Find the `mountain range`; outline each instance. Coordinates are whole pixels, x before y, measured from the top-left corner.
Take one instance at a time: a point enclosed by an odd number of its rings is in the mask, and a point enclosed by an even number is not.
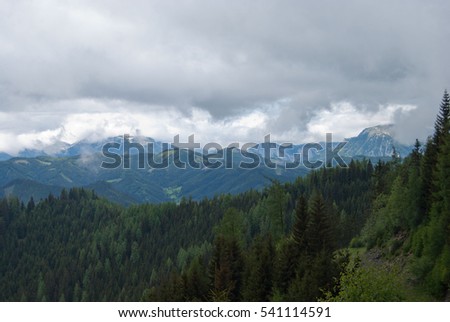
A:
[[[137,149],[130,149],[131,168],[125,169],[122,165],[114,169],[107,169],[100,167],[105,158],[100,152],[104,144],[112,142],[119,144],[119,148],[114,151],[119,155],[123,155],[123,137],[118,136],[95,142],[84,140],[71,145],[60,142],[44,149],[29,149],[21,151],[17,156],[13,157],[5,153],[0,153],[0,196],[16,196],[25,202],[31,197],[38,200],[51,194],[58,194],[63,188],[78,187],[93,189],[101,196],[126,205],[145,202],[179,201],[183,196],[198,199],[224,193],[236,194],[251,189],[261,189],[275,180],[282,182],[292,181],[308,172],[308,168],[302,166],[294,169],[285,169],[283,165],[293,160],[295,153],[300,153],[305,144],[298,144],[286,149],[284,155],[279,156],[276,149],[271,150],[270,159],[278,165],[275,170],[264,165],[265,155],[264,144],[259,144],[247,150],[252,153],[259,156],[261,160],[260,164],[251,170],[238,167],[241,162],[250,163],[251,159],[244,157],[239,149],[216,151],[232,157],[232,170],[225,167],[214,169],[205,166],[205,156],[199,151],[192,151],[171,148],[165,149],[162,143],[151,138],[139,136],[129,138],[130,143],[142,143],[148,158],[147,144],[153,144],[152,157],[159,162],[167,161],[169,167],[162,169],[151,168],[147,165],[142,169],[138,167]],[[374,160],[390,158],[395,148],[396,153],[402,157],[407,156],[413,147],[400,144],[392,136],[394,128],[391,124],[366,128],[356,137],[350,138],[340,154],[348,161],[352,158],[369,158]],[[188,166],[184,169],[177,168],[174,159],[183,160],[186,164],[189,159],[197,161],[200,165],[199,170]],[[323,150],[312,155],[314,161],[323,157]]]

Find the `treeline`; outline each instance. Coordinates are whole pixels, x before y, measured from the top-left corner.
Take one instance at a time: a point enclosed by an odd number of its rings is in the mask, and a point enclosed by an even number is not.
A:
[[[167,300],[174,297],[185,300],[248,299],[252,288],[258,288],[261,277],[252,267],[259,267],[272,277],[263,278],[268,285],[262,296],[268,299],[279,293],[279,297],[287,297],[288,284],[301,277],[301,262],[315,265],[326,258],[326,265],[333,260],[332,252],[336,249],[345,246],[362,226],[370,210],[372,166],[370,162],[351,162],[349,169],[323,169],[289,184],[275,182],[263,191],[252,191],[234,196],[224,195],[198,201],[183,199],[179,204],[169,203],[140,205],[124,208],[96,196],[94,192],[82,189],[63,190],[60,196],[51,196],[36,203],[32,200],[26,205],[15,199],[0,200],[0,300],[53,301],[134,301],[144,299]],[[310,228],[304,232],[305,246],[298,248],[294,236],[294,228],[300,225],[298,201],[304,199],[304,203],[319,206],[303,212]],[[228,281],[226,265],[230,251],[235,252],[233,278]],[[337,274],[334,269],[317,281],[321,286],[330,283],[331,277]],[[193,287],[185,286],[186,293],[180,293],[177,282],[184,276]],[[322,247],[314,237],[316,229],[330,242]],[[284,279],[280,270],[290,271],[292,267],[299,273]],[[239,279],[233,291],[229,288],[235,277]],[[194,282],[196,273],[204,281],[200,283]],[[323,253],[320,258],[314,253],[319,250]],[[196,293],[195,287],[206,286]],[[291,253],[292,248],[300,251]],[[213,273],[215,264],[218,271]]]
[[[338,246],[337,241],[342,241],[338,235],[341,221],[334,205],[327,205],[322,195],[315,190],[308,201],[302,193],[297,199],[296,206],[293,212],[293,224],[288,235],[284,234],[284,193],[277,194],[277,183],[268,194],[266,220],[262,219],[252,235],[251,225],[246,224],[243,214],[232,208],[228,210],[216,228],[216,235],[212,248],[212,254],[199,254],[179,271],[174,271],[162,277],[158,284],[145,292],[143,300],[164,301],[268,301],[275,300],[298,301],[314,301],[320,296],[323,289],[331,289],[334,281],[349,259],[343,254],[334,254]]]
[[[275,181],[262,191],[250,191],[237,195],[223,195],[199,201],[183,198],[179,204],[171,203],[138,205],[125,208],[98,197],[93,191],[82,189],[63,190],[59,196],[51,196],[38,202],[31,199],[26,205],[13,198],[0,200],[0,301],[292,301],[339,300],[411,300],[403,290],[404,285],[399,282],[398,272],[359,260],[354,254],[353,249],[379,249],[387,261],[402,257],[414,276],[413,284],[441,301],[448,293],[450,277],[450,172],[449,96],[446,91],[441,105],[434,134],[423,148],[418,141],[410,156],[401,161],[395,154],[390,162],[351,161],[348,168],[320,169],[285,185]]]
[[[449,93],[445,91],[435,123],[435,130],[433,136],[429,138],[424,147],[417,141],[411,155],[401,162],[395,158],[391,163],[377,165],[375,173],[375,196],[372,213],[362,231],[359,241],[364,243],[368,248],[377,247],[383,247],[389,250],[390,255],[397,255],[412,256],[407,266],[413,273],[422,287],[436,298],[441,300],[450,295],[450,196],[450,100]]]
[[[35,205],[33,199],[26,205],[19,203],[17,199],[4,199],[0,201],[0,300],[55,301],[61,300],[72,301],[112,301],[139,300],[144,290],[158,271],[171,271],[177,264],[177,256],[181,248],[191,252],[201,251],[210,247],[208,241],[212,239],[212,228],[222,215],[221,210],[239,203],[246,210],[259,195],[250,191],[243,202],[240,196],[232,199],[226,196],[200,202],[184,200],[178,205],[167,203],[156,205],[141,205],[126,209],[99,198],[91,191],[80,189],[72,189],[68,192],[63,190],[60,197],[51,196]]]

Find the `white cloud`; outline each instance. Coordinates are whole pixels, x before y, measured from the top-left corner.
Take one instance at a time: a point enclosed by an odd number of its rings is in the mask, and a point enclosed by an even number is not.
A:
[[[117,112],[106,111],[107,101],[101,102],[95,102],[91,100],[83,100],[75,102],[64,102],[65,109],[73,104],[86,104],[91,107],[95,107],[97,111],[59,115],[58,120],[59,124],[55,124],[52,129],[37,131],[26,127],[14,130],[9,128],[5,131],[0,132],[3,144],[0,144],[0,150],[14,155],[23,149],[45,149],[55,143],[60,141],[72,144],[81,140],[85,140],[93,142],[110,137],[126,134],[138,134],[148,136],[167,142],[172,142],[174,135],[180,135],[180,140],[187,140],[189,135],[194,134],[197,141],[202,143],[215,142],[226,144],[233,142],[246,142],[250,140],[262,140],[268,116],[261,111],[254,111],[238,116],[220,120],[213,118],[209,112],[198,108],[193,108],[190,113],[183,113],[173,107],[149,106],[147,114],[142,112],[142,105],[134,113],[132,108],[119,108],[124,102],[113,101],[109,102]],[[4,113],[0,115],[4,119],[13,118],[14,113]],[[21,117],[32,119],[37,115],[21,113]]]
[[[369,127],[377,125],[394,123],[395,119],[416,109],[418,107],[411,105],[402,105],[398,104],[392,105],[380,105],[376,111],[359,109],[355,106],[347,102],[340,102],[331,105],[331,109],[318,111],[308,124],[308,132],[317,137],[323,137],[323,134],[328,132],[333,133],[336,140],[340,140],[355,136],[363,129]]]
[[[59,123],[52,128],[39,131],[31,129],[27,130],[21,129],[15,132],[5,131],[0,131],[0,151],[15,154],[24,148],[35,149],[45,149],[59,141],[72,144],[81,140],[96,141],[110,137],[126,134],[137,134],[149,136],[161,141],[172,142],[174,135],[180,135],[180,140],[186,141],[189,135],[194,134],[196,141],[203,145],[209,142],[217,142],[225,146],[234,142],[242,144],[246,142],[263,142],[265,134],[270,134],[273,141],[282,142],[300,143],[316,141],[323,141],[327,132],[333,133],[335,141],[357,135],[363,128],[381,124],[393,123],[395,119],[400,119],[416,109],[413,105],[382,105],[376,110],[364,110],[346,102],[333,103],[328,109],[317,109],[309,120],[305,122],[304,126],[279,128],[272,128],[270,121],[280,117],[285,111],[286,104],[291,104],[288,100],[276,104],[224,119],[216,119],[207,111],[195,107],[188,113],[183,113],[173,107],[149,106],[147,113],[142,113],[144,106],[134,107],[128,106],[126,102],[116,101],[104,101],[80,100],[75,102],[66,101],[61,104],[66,108],[76,104],[83,104],[87,106],[78,110],[87,110],[92,107],[92,112],[73,113],[59,116]],[[11,117],[14,113],[0,114],[3,121]],[[33,113],[26,115],[30,119],[34,119]],[[108,106],[114,107],[108,112]]]

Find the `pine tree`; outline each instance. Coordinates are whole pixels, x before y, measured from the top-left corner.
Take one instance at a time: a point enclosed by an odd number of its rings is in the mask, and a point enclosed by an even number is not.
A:
[[[208,292],[208,281],[207,276],[203,270],[203,265],[202,261],[200,257],[195,257],[192,261],[186,273],[182,275],[183,285],[183,294],[184,300],[190,301],[194,301],[207,300]]]
[[[425,253],[430,259],[434,259],[434,265],[427,278],[428,284],[433,294],[439,298],[443,298],[450,289],[450,195],[450,121],[447,121],[446,125],[442,134],[441,147],[438,157],[437,167],[433,183],[436,189],[433,195],[433,201],[431,205],[431,211],[428,235],[429,241]]]
[[[428,216],[431,205],[431,197],[433,189],[432,182],[432,178],[434,170],[436,165],[437,153],[437,147],[431,138],[429,138],[426,145],[424,154],[421,165],[421,172],[422,174],[421,190],[422,188],[420,204],[424,212],[424,216]]]
[[[298,197],[295,209],[295,220],[292,229],[292,233],[290,237],[283,240],[279,245],[278,254],[275,266],[275,284],[278,298],[281,300],[285,299],[292,281],[295,279],[298,265],[299,267],[299,262],[306,259],[307,246],[308,242],[306,234],[309,221],[307,201],[303,194]]]
[[[250,251],[246,265],[246,274],[243,296],[244,301],[269,301],[271,298],[273,290],[274,266],[274,247],[272,238],[269,234],[268,236],[258,236],[254,242]]]
[[[409,214],[407,220],[410,228],[416,228],[425,218],[425,210],[423,200],[422,180],[421,167],[423,156],[421,152],[421,144],[417,138],[412,151],[407,162],[405,163],[408,177],[405,183],[407,192],[408,208],[402,210]]]
[[[421,144],[417,138],[415,141],[414,148],[411,153],[410,158],[411,156],[411,162],[412,166],[418,169],[420,167],[421,157],[422,159],[421,148]]]
[[[435,126],[435,132],[433,137],[433,141],[435,145],[439,147],[443,144],[446,128],[448,124],[450,117],[450,96],[446,89],[445,91],[440,105],[440,109],[436,119]]]
[[[279,298],[279,300],[283,300],[285,295],[286,294],[291,283],[295,276],[295,271],[299,261],[300,257],[299,252],[299,248],[297,244],[292,237],[282,239],[277,248],[274,277],[274,282],[276,287],[277,295]]]
[[[211,290],[213,294],[224,294],[227,299],[231,301],[236,301],[239,299],[242,282],[243,261],[239,244],[237,240],[233,238],[231,239],[227,239],[220,234],[216,239],[212,258],[209,265],[209,273],[211,280]]]
[[[295,221],[292,230],[292,236],[294,241],[300,252],[304,250],[306,246],[305,232],[306,232],[309,219],[306,199],[303,194],[298,198],[295,210]]]
[[[306,240],[308,244],[307,247],[308,254],[316,254],[323,250],[330,252],[334,251],[333,231],[332,224],[330,222],[325,203],[321,194],[316,191],[313,194],[310,202],[309,217],[308,225],[305,234]]]
[[[27,212],[30,213],[35,207],[35,203],[33,197],[31,197],[27,205]]]
[[[423,198],[422,203],[426,213],[429,213],[431,206],[432,199],[435,189],[433,185],[433,177],[436,167],[439,152],[443,143],[450,117],[450,97],[446,89],[445,91],[440,106],[439,112],[435,122],[435,131],[432,139],[427,142],[422,169],[422,190],[423,188],[422,194]]]
[[[272,234],[275,239],[279,239],[284,234],[285,224],[284,215],[285,217],[285,209],[287,202],[287,198],[284,190],[280,182],[276,181],[273,181],[269,193],[267,200],[268,203],[269,213],[272,225]]]

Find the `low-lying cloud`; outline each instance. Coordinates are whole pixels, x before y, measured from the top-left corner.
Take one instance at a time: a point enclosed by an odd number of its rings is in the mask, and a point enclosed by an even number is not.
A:
[[[173,142],[174,135],[180,135],[180,141],[187,141],[189,135],[194,134],[196,141],[205,144],[209,142],[217,142],[225,146],[233,142],[253,142],[258,143],[263,142],[265,135],[270,134],[273,140],[279,142],[302,143],[324,141],[326,132],[332,132],[335,140],[342,140],[347,137],[356,136],[363,128],[378,124],[387,124],[392,123],[400,116],[406,117],[417,107],[406,105],[395,105],[381,106],[377,111],[361,111],[348,102],[342,102],[331,105],[330,109],[322,109],[312,112],[308,122],[300,126],[282,129],[272,132],[266,130],[274,127],[273,123],[281,118],[285,117],[286,107],[282,104],[251,111],[241,115],[222,119],[215,119],[209,112],[202,109],[195,108],[189,113],[182,113],[175,108],[145,113],[136,112],[131,114],[124,110],[113,112],[105,112],[77,113],[65,115],[55,128],[41,131],[17,132],[13,134],[6,132],[0,132],[0,150],[13,155],[24,149],[34,149],[43,150],[49,153],[57,152],[51,150],[59,147],[61,142],[71,144],[84,140],[90,142],[97,142],[105,138],[126,134],[148,136],[166,142]],[[118,103],[111,101],[111,106]],[[27,117],[33,118],[31,114]]]

